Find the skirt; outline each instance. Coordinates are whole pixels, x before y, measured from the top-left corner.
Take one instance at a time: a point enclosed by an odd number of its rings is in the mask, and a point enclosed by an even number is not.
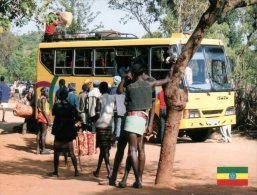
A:
[[[111,148],[113,135],[111,126],[110,128],[96,128],[96,146],[99,147]]]
[[[54,140],[54,151],[57,152],[62,152],[66,153],[68,152],[73,153],[73,141],[64,142],[60,141]]]
[[[143,135],[145,131],[147,124],[147,113],[146,113],[142,111],[132,111],[133,114],[131,115],[128,114],[126,117],[124,129],[125,131],[134,133],[139,135]]]

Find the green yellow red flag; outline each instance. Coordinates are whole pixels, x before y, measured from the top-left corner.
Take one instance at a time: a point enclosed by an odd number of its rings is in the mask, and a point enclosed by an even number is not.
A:
[[[248,167],[217,167],[217,185],[220,186],[247,186],[248,184]]]

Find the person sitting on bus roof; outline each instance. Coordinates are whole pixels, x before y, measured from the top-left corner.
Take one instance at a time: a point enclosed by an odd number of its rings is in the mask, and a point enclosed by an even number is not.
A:
[[[59,12],[55,13],[51,12],[48,15],[47,22],[46,22],[44,38],[44,42],[52,42],[53,40],[53,36],[55,32],[55,28],[63,22],[60,19],[60,14]]]

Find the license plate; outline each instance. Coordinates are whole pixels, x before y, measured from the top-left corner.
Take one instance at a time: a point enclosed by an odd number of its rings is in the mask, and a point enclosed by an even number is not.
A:
[[[213,125],[211,126],[215,125],[218,125],[219,123],[219,121],[215,119],[211,119],[207,120],[207,125]]]

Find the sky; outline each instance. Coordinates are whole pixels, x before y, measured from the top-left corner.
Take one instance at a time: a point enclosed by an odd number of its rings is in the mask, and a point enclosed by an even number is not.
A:
[[[97,24],[101,22],[102,22],[104,26],[104,30],[112,30],[110,29],[124,33],[130,33],[135,35],[139,37],[141,37],[146,34],[146,32],[143,28],[136,20],[132,21],[130,21],[126,24],[125,25],[119,22],[120,18],[124,17],[126,13],[122,11],[118,10],[113,10],[109,8],[108,7],[108,3],[107,5],[108,0],[95,0],[95,1],[92,7],[92,11],[96,12],[99,11],[101,12],[98,17],[94,20],[93,24]],[[29,24],[21,28],[14,27],[12,30],[14,33],[21,34],[27,33],[31,31],[37,31],[37,29],[35,23],[31,22]],[[152,30],[153,31],[157,30],[158,26],[158,24],[153,24],[151,31]]]

